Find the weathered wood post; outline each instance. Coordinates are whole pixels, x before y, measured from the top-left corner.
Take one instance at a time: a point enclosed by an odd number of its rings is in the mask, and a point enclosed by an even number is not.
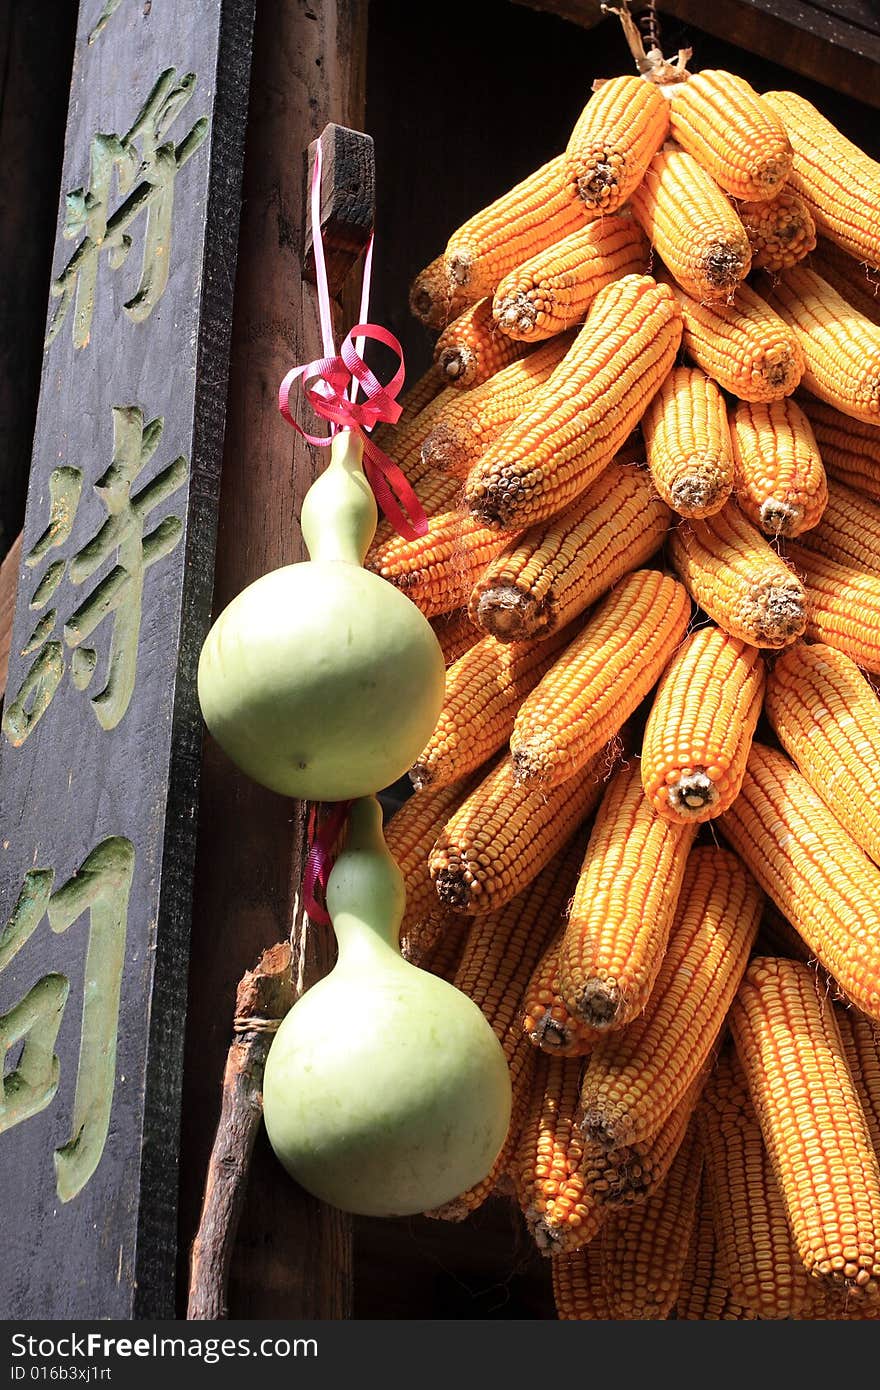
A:
[[[0,1178],[5,1212],[0,1304],[9,1317],[125,1318],[174,1315],[177,1167],[190,912],[201,735],[193,676],[210,604],[254,0],[198,0],[196,22],[181,24],[175,6],[81,0],[66,142],[61,207],[2,730],[0,882]]]

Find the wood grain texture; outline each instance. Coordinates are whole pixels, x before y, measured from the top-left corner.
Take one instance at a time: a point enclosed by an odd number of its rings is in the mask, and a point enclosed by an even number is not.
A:
[[[321,355],[314,291],[304,286],[303,153],[329,120],[357,129],[363,123],[366,4],[361,0],[291,0],[282,7],[261,5],[257,14],[251,103],[248,120],[240,257],[236,282],[232,359],[214,599],[216,614],[243,588],[268,570],[306,558],[297,521],[305,492],[324,463],[277,414],[277,385],[291,366]],[[298,985],[320,977],[332,961],[332,937],[324,929],[307,930],[299,897],[305,838],[303,808],[248,781],[208,739],[204,749],[186,1066],[180,1240],[182,1264],[193,1240],[216,1117],[237,981],[265,947],[289,935],[294,949],[294,976]],[[231,1317],[341,1318],[351,1308],[351,1244],[348,1218],[317,1203],[284,1176],[261,1129],[254,1149],[247,1200],[230,1272],[229,1305]]]
[[[321,212],[320,219],[324,245],[328,281],[331,287],[341,287],[363,253],[373,228],[375,212],[375,161],[372,137],[335,123],[329,123],[320,136],[322,157]],[[304,206],[303,217],[307,230],[303,273],[308,282],[315,283],[315,267],[312,231],[308,214]],[[308,205],[317,141],[309,145],[304,168],[304,194]]]
[[[251,0],[202,0],[198,25],[180,26],[169,7],[125,6],[90,47],[86,37],[100,7],[89,0],[80,7],[53,275],[75,277],[78,299],[53,296],[50,321],[59,325],[44,354],[4,716],[0,793],[0,922],[10,921],[0,973],[0,1014],[7,1022],[14,1119],[0,1134],[0,1175],[5,1211],[0,1307],[19,1318],[140,1318],[174,1314],[177,1162],[191,887],[201,734],[195,691],[195,667],[209,612],[247,90]],[[54,665],[26,698],[34,662],[48,656]],[[113,219],[125,207],[128,242],[112,235]],[[32,1025],[17,1042],[9,1018]],[[107,219],[106,239],[88,219]]]

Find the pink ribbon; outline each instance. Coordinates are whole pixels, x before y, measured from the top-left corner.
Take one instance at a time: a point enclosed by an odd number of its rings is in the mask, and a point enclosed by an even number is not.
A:
[[[330,804],[332,808],[318,831],[318,806],[312,804],[309,810],[308,833],[310,847],[303,880],[303,901],[307,914],[312,920],[324,925],[331,925],[331,920],[324,904],[316,895],[316,888],[321,887],[321,898],[325,899],[327,883],[333,863],[333,851],[348,815],[352,802],[349,800]]]
[[[312,445],[326,448],[339,428],[349,428],[362,439],[364,448],[363,468],[378,504],[395,530],[410,541],[428,533],[428,520],[417,496],[399,466],[370,439],[369,432],[379,420],[397,424],[402,409],[396,398],[403,384],[405,373],[403,351],[398,339],[385,328],[365,321],[368,315],[373,243],[371,235],[366,254],[361,299],[360,322],[350,331],[336,353],[333,336],[332,315],[320,221],[321,147],[318,141],[311,185],[311,216],[319,311],[324,357],[290,370],[279,387],[279,409],[284,419]],[[294,418],[289,405],[290,390],[296,380],[303,377],[303,393],[316,414],[330,422],[330,433],[327,437],[309,434]],[[397,356],[400,364],[388,384],[382,385],[363,360],[362,353],[367,338],[387,345]],[[359,386],[364,391],[365,401],[357,403]]]

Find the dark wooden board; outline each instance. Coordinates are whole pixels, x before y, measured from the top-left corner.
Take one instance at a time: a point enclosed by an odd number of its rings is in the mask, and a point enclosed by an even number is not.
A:
[[[247,91],[253,0],[200,0],[184,25],[178,7],[123,0],[111,13],[100,0],[83,0],[78,24],[50,305],[4,715],[0,792],[0,922],[9,917],[0,948],[0,1024],[5,1034],[5,1110],[0,1112],[0,1180],[5,1204],[0,1306],[9,1317],[127,1318],[174,1315],[178,1139],[191,887],[201,734],[193,678],[210,602]]]

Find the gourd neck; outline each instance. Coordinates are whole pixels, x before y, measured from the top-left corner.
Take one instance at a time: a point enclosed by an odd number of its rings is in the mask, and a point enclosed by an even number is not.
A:
[[[361,566],[376,530],[378,515],[375,498],[363,471],[363,438],[349,429],[340,429],[334,437],[330,450],[330,463],[310,487],[301,508],[301,527],[310,558],[315,561],[348,563]]]
[[[343,970],[380,959],[400,961],[398,940],[405,904],[405,890],[402,874],[387,848],[382,831],[382,812],[375,796],[356,800],[351,809],[346,842],[335,863],[327,884],[326,900],[339,948],[339,965]]]

